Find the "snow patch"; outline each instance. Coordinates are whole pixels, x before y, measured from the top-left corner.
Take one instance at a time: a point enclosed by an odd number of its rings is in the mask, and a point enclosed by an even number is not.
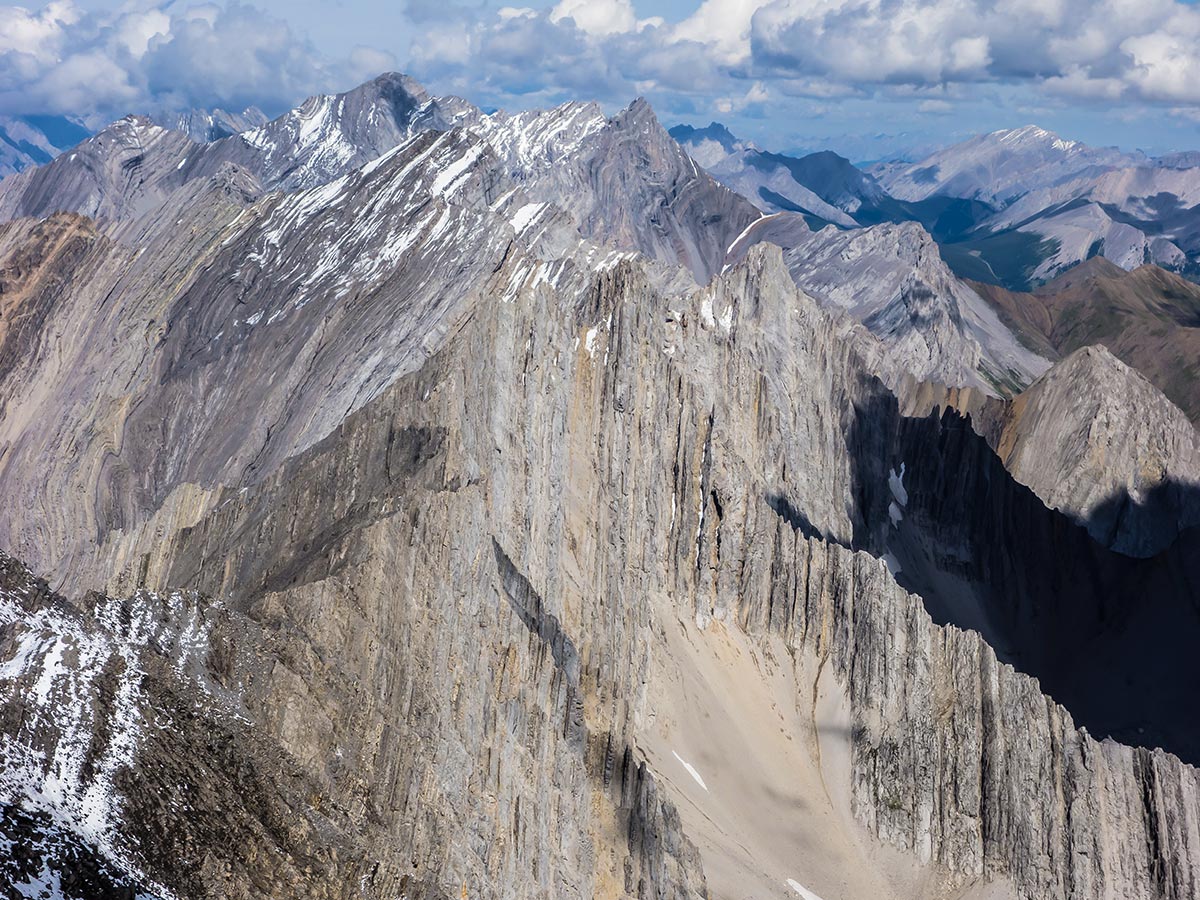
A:
[[[734,240],[729,246],[726,251],[726,256],[730,255],[738,245],[750,232],[754,227],[764,220],[772,218],[780,214],[773,214],[769,215],[763,214],[757,219],[749,224]]]
[[[672,751],[674,757],[686,770],[689,774],[704,791],[709,791],[703,779],[695,768],[681,757],[677,752]]]
[[[450,194],[470,168],[482,155],[483,147],[477,144],[469,149],[463,156],[449,165],[437,176],[431,187],[431,192],[444,196]]]
[[[887,551],[881,558],[887,567],[890,573],[894,576],[899,574],[902,570],[902,566],[896,557],[891,553]]]
[[[901,507],[906,507],[908,500],[908,495],[903,483],[903,479],[906,471],[905,463],[901,462],[900,473],[898,475],[893,468],[889,470],[888,485],[891,493],[895,501],[899,503]]]
[[[517,233],[521,233],[538,215],[548,204],[535,202],[526,204],[519,209],[512,217],[510,221],[514,229]]]
[[[729,306],[722,312],[717,321],[722,328],[727,333],[731,331],[733,318],[733,305],[731,301]]]
[[[819,896],[806,888],[794,879],[789,878],[786,884],[804,900],[822,900]]]
[[[903,520],[903,514],[895,501],[889,503],[888,514],[894,528],[896,526]]]

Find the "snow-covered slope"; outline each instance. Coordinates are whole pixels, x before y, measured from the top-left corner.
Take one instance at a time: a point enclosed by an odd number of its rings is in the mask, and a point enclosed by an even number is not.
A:
[[[569,102],[558,107],[526,111],[515,114],[498,111],[471,122],[468,127],[489,143],[505,163],[509,173],[524,181],[538,178],[557,165],[570,165],[573,157],[586,142],[606,126],[608,118],[596,102]]]
[[[1000,207],[1024,194],[1091,170],[1098,174],[1106,169],[1140,163],[1146,158],[1139,154],[1128,154],[1112,148],[1093,148],[1076,141],[1066,140],[1033,124],[1021,128],[998,131],[978,136],[936,152],[922,160],[904,167],[890,167],[880,171],[882,186],[895,198],[916,201],[936,195],[975,199]]]
[[[293,190],[322,184],[374,159],[422,130],[443,130],[479,114],[473,106],[455,98],[435,98],[410,77],[389,72],[346,93],[311,97],[303,105],[260,127],[206,146],[203,152],[185,166],[185,175],[210,174],[228,161],[241,166],[258,176],[266,187]]]
[[[114,124],[72,154],[0,185],[0,218],[39,216],[58,210],[79,212],[114,223],[127,222],[155,207],[184,184],[221,175],[232,167],[249,174],[265,190],[297,191],[325,185],[378,159],[423,132],[456,130],[472,133],[490,147],[505,175],[524,188],[531,200],[554,204],[574,218],[581,236],[685,268],[701,283],[721,268],[726,247],[758,214],[751,204],[700,169],[660,125],[648,103],[640,99],[610,119],[595,103],[568,103],[551,109],[487,115],[460,98],[434,98],[408,76],[386,74],[344,94],[309,98],[302,106],[256,129],[199,146],[182,132],[165,130],[148,119],[131,117]]]

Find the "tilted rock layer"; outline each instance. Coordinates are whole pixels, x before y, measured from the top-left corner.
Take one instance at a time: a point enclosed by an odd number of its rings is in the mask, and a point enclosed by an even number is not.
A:
[[[25,842],[22,878],[52,880],[86,856],[90,883],[167,898],[732,897],[736,896],[1181,898],[1194,896],[1200,865],[1196,771],[1172,754],[1092,739],[1028,675],[999,660],[981,632],[1018,666],[1044,676],[1110,732],[1125,724],[1088,705],[1088,682],[1032,643],[1044,624],[1101,645],[1148,621],[1133,592],[1115,593],[1104,610],[1068,576],[1158,585],[1156,613],[1185,639],[1196,627],[1198,579],[1190,544],[1132,566],[1011,479],[984,441],[954,415],[909,419],[877,376],[879,344],[797,290],[777,248],[763,245],[700,290],[664,261],[702,276],[711,260],[689,204],[711,183],[678,163],[636,103],[581,167],[597,197],[659,196],[663,213],[648,233],[588,214],[590,225],[513,175],[512,154],[469,129],[417,134],[369,165],[302,192],[259,196],[261,180],[234,166],[182,184],[169,202],[108,232],[74,216],[10,223],[0,238],[19,297],[0,309],[7,334],[21,334],[2,384],[0,541],[49,578],[54,591],[8,556],[0,560],[0,694],[3,698],[5,840]],[[976,632],[933,623],[956,599],[982,616]],[[1195,726],[1183,714],[1158,724],[1181,753],[1194,747]],[[742,228],[734,200],[712,229]],[[1181,653],[1172,658],[1186,683],[1196,665]]]

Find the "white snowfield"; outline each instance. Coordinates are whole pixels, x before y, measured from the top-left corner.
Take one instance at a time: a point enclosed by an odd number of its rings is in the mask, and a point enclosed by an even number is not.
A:
[[[686,761],[676,752],[672,751],[675,758],[686,770],[699,786],[707,792],[708,789],[703,779],[697,770],[691,764]]]
[[[906,470],[906,465],[902,461],[898,474],[894,468],[889,470],[888,484],[890,492],[895,500],[902,507],[906,507],[908,500],[908,494],[903,482]]]
[[[808,889],[794,879],[789,878],[787,882],[788,886],[800,896],[804,900],[823,900],[819,896]]]

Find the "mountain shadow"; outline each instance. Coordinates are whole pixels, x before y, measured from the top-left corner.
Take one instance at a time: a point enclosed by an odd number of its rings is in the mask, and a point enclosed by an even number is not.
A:
[[[979,631],[1002,660],[1039,680],[1043,690],[1068,709],[1077,722],[1094,735],[1146,747],[1161,747],[1194,764],[1200,763],[1200,721],[1194,714],[1200,679],[1200,528],[1187,529],[1164,551],[1144,560],[1123,556],[1094,541],[1086,527],[1045,506],[1032,491],[1015,481],[969,420],[953,410],[919,419],[900,415],[894,398],[879,390],[865,406],[855,407],[849,428],[857,506],[854,544],[877,555],[888,554],[899,563],[898,582],[921,597],[935,622]],[[1095,515],[1107,515],[1134,500],[1122,494],[1109,498]],[[1197,488],[1173,483],[1162,488],[1177,499]]]

